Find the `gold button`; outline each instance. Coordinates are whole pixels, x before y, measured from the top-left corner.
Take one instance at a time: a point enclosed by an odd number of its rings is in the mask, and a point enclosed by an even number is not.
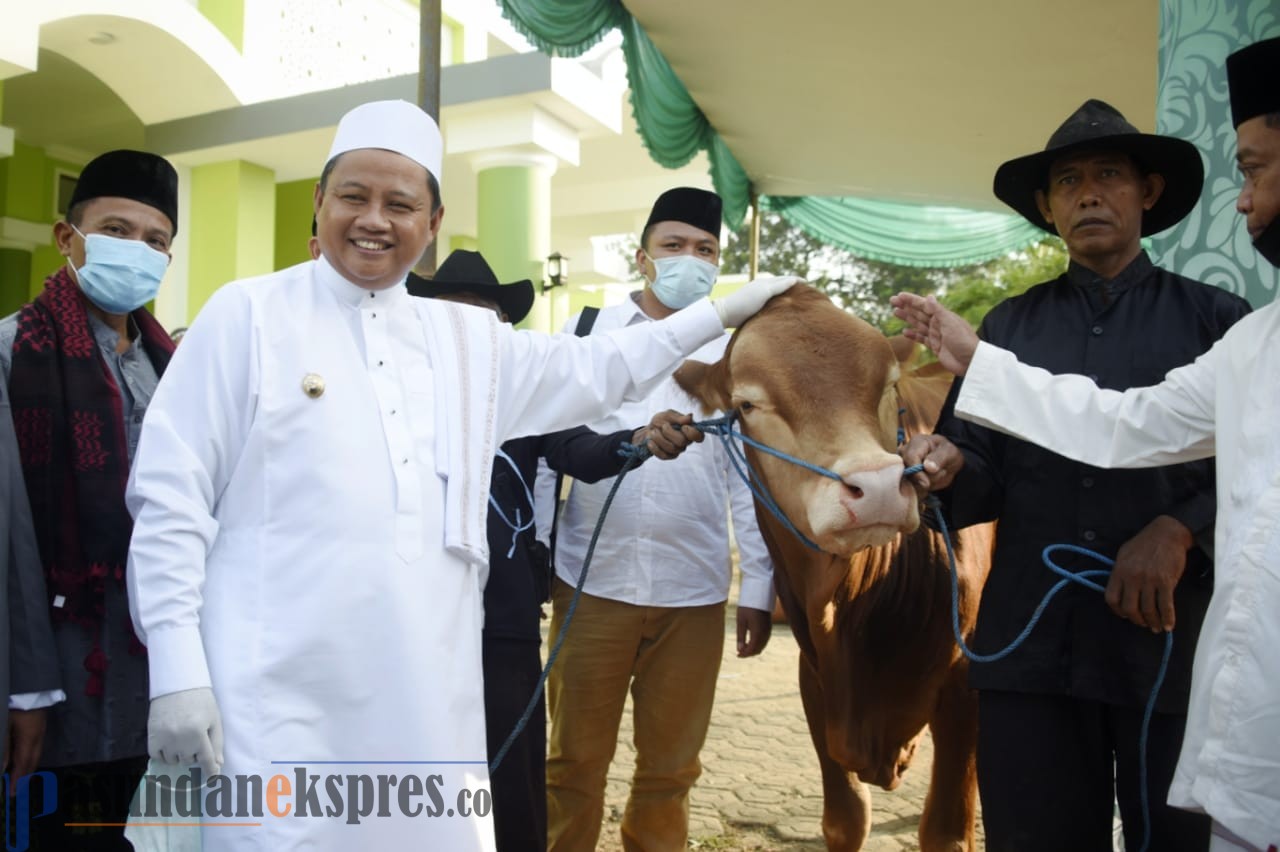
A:
[[[325,381],[320,375],[313,373],[308,373],[303,377],[301,385],[305,394],[312,399],[316,399],[323,395],[325,388]]]

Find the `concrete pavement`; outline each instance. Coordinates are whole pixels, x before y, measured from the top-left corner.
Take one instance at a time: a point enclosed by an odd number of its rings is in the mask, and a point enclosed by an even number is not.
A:
[[[787,625],[776,625],[771,641],[760,657],[743,660],[736,658],[734,612],[731,605],[711,729],[702,753],[703,774],[691,796],[690,848],[725,850],[825,850],[820,825],[822,806],[820,775],[805,721],[797,680],[798,649]],[[927,790],[933,747],[926,736],[901,786],[891,793],[872,788],[872,833],[864,849],[875,852],[916,849],[919,817]],[[634,764],[629,700],[614,762],[609,773],[604,823],[599,850],[619,850],[618,829]],[[983,849],[979,817],[979,850]]]

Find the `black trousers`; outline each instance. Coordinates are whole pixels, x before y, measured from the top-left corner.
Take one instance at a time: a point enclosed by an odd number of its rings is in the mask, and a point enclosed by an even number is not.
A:
[[[491,778],[492,808],[498,852],[545,852],[547,843],[547,811],[545,770],[546,748],[546,719],[545,698],[541,695],[526,727],[512,745]],[[486,636],[482,642],[487,742],[490,762],[494,758],[516,725],[535,689],[542,667],[538,641],[496,639]]]
[[[978,777],[987,852],[1109,852],[1112,848],[1113,799],[1119,803],[1127,850],[1140,850],[1145,832],[1139,782],[1139,742],[1143,710],[1057,696],[983,690],[979,691]],[[1203,852],[1208,849],[1211,823],[1207,816],[1170,807],[1165,803],[1183,738],[1186,716],[1153,713],[1147,749],[1147,797],[1151,823],[1150,852]]]
[[[122,836],[130,803],[147,765],[147,758],[143,756],[105,763],[84,764],[47,769],[57,778],[57,809],[50,815],[31,821],[30,848],[32,852],[131,852],[133,846]],[[88,827],[69,827],[66,823],[107,823],[116,825]]]

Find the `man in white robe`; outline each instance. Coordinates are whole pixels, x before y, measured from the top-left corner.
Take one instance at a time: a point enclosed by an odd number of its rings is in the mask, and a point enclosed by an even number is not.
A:
[[[978,340],[968,323],[933,300],[905,293],[892,297],[896,315],[908,322],[907,336],[930,345],[946,368],[966,379],[955,408],[959,416],[1098,467],[1149,467],[1216,456],[1218,498],[1214,589],[1195,654],[1187,728],[1174,780],[1166,795],[1170,805],[1209,814],[1214,820],[1210,851],[1274,852],[1280,845],[1280,459],[1280,387],[1275,349],[1280,345],[1280,301],[1275,301],[1239,321],[1213,348],[1189,365],[1170,371],[1162,384],[1120,392],[1100,389],[1087,376],[1053,374],[1018,362],[1012,353]],[[1243,187],[1236,203],[1253,244],[1270,263],[1280,267],[1280,87],[1280,38],[1271,38],[1230,55],[1227,66]],[[908,466],[918,460],[910,447],[903,457]]]
[[[762,279],[714,305],[703,300],[666,321],[586,339],[513,331],[484,309],[408,296],[404,278],[439,229],[440,133],[429,116],[404,101],[359,106],[342,119],[315,197],[320,259],[220,288],[194,322],[152,403],[128,490],[136,520],[129,563],[130,606],[151,660],[151,758],[233,776],[260,775],[265,794],[236,792],[237,811],[213,797],[225,782],[211,778],[204,821],[231,823],[203,830],[204,849],[492,849],[481,678],[481,605],[487,558],[486,501],[494,451],[504,440],[589,422],[658,383],[688,354],[747,317],[796,279]]]

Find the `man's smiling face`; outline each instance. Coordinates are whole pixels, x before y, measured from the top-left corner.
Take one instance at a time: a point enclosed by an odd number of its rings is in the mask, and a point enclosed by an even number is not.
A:
[[[402,280],[438,234],[444,208],[437,209],[424,167],[400,154],[380,149],[357,149],[340,155],[315,193],[317,236],[323,256],[347,280],[366,289],[383,289]]]

